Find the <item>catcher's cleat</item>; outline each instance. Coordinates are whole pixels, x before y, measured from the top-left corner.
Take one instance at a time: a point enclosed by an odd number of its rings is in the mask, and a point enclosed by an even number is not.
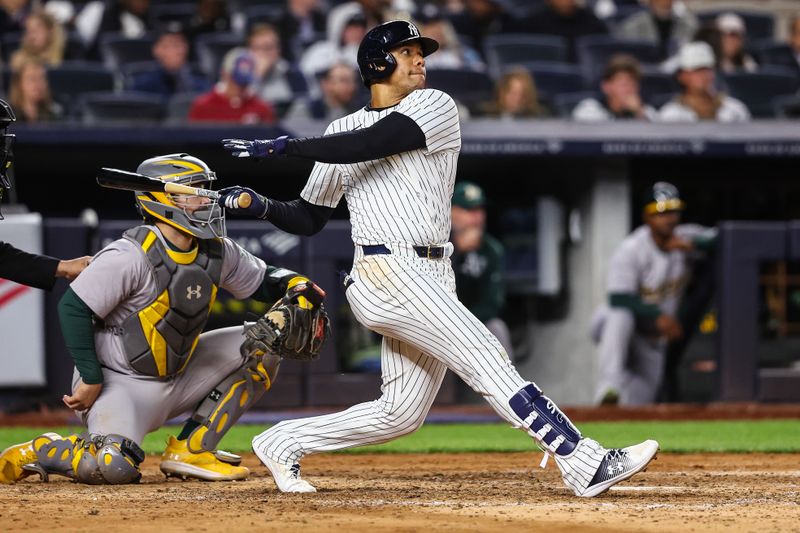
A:
[[[607,491],[610,487],[627,479],[646,468],[650,461],[654,459],[659,449],[659,444],[653,440],[648,440],[639,444],[619,449],[606,449],[592,439],[584,438],[579,443],[575,450],[568,456],[556,456],[556,462],[561,472],[564,483],[573,490],[576,495],[582,497],[594,497]]]
[[[315,487],[314,487],[300,476],[300,465],[296,463],[291,465],[288,465],[275,461],[257,448],[252,449],[261,462],[265,465],[272,475],[279,490],[286,493],[312,493],[317,492]]]
[[[214,453],[210,452],[193,453],[188,450],[186,441],[170,436],[167,442],[167,446],[162,455],[162,460],[160,466],[161,471],[167,476],[176,476],[184,479],[191,478],[209,481],[222,481],[241,480],[247,478],[249,474],[249,469],[218,458]]]
[[[23,469],[23,465],[36,462],[37,458],[36,452],[33,445],[33,440],[11,446],[4,450],[0,455],[0,483],[9,484],[20,480],[35,472]],[[59,435],[54,433],[47,433],[44,435],[53,440],[63,438]]]

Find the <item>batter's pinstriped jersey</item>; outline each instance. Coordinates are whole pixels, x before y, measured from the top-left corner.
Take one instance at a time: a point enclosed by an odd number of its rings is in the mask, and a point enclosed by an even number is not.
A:
[[[370,110],[365,108],[331,123],[324,135],[340,133],[366,128],[393,112],[402,113],[415,121],[425,134],[427,148],[415,150],[377,160],[350,164],[331,164],[317,162],[301,194],[302,198],[311,203],[334,208],[344,194],[350,212],[353,242],[358,245],[389,244],[433,245],[448,242],[450,230],[450,201],[455,180],[458,154],[461,146],[460,128],[456,104],[449,95],[434,89],[415,90],[394,107],[378,110]]]

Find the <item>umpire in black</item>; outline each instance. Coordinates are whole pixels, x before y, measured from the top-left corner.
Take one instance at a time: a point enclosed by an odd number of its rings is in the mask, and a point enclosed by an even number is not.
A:
[[[57,278],[62,277],[72,281],[88,264],[91,257],[83,257],[70,260],[61,260],[47,256],[28,253],[18,249],[7,243],[0,241],[0,277],[22,284],[42,289],[51,290]],[[0,98],[0,203],[6,190],[12,187],[10,175],[13,162],[13,146],[15,139],[15,135],[7,133],[7,129],[16,119],[14,112],[8,103]],[[0,212],[0,220],[3,218]]]

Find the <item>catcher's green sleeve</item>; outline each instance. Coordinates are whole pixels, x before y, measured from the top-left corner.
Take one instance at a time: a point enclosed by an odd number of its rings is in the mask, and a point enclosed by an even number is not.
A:
[[[93,312],[77,295],[70,287],[59,302],[58,309],[62,332],[67,348],[85,384],[99,384],[103,382],[102,370],[97,357],[94,340]]]
[[[249,297],[259,301],[271,303],[284,296],[288,288],[289,282],[294,278],[301,275],[288,269],[268,265],[262,282],[258,289]]]

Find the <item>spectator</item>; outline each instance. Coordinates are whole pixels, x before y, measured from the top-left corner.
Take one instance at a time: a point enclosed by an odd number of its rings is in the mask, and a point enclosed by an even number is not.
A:
[[[5,35],[9,33],[21,32],[26,18],[31,9],[31,4],[30,0],[0,0],[0,35]]]
[[[513,362],[513,353],[510,333],[507,325],[500,316],[505,302],[505,287],[503,275],[504,249],[499,241],[485,231],[486,212],[485,208],[486,200],[483,190],[473,182],[461,181],[455,185],[451,203],[452,223],[452,239],[454,250],[451,261],[455,276],[457,297],[489,330],[499,340],[509,357]]]
[[[24,25],[25,29],[19,49],[12,54],[10,62],[12,69],[16,69],[22,62],[29,60],[36,60],[47,66],[58,66],[64,58],[65,38],[63,29],[53,16],[41,10],[35,10],[26,18]]]
[[[329,122],[347,115],[355,111],[363,105],[359,97],[358,84],[355,71],[352,66],[344,63],[337,63],[320,76],[321,97],[314,99],[306,99],[295,102],[289,110],[285,119],[296,119],[300,118],[322,120]]]
[[[337,33],[336,29],[341,28],[346,20],[350,19],[355,15],[360,15],[365,19],[367,28],[371,28],[389,20],[408,18],[408,12],[402,9],[396,9],[394,4],[402,4],[402,0],[356,0],[343,3],[333,8],[328,15],[327,22],[327,35],[328,39],[332,39]]]
[[[655,109],[643,103],[640,92],[641,68],[638,60],[628,54],[618,54],[611,57],[607,64],[603,73],[601,87],[603,98],[599,100],[592,98],[583,99],[573,111],[572,118],[577,121],[604,121],[626,119],[657,120],[658,114]]]
[[[17,119],[21,122],[35,123],[52,121],[60,118],[63,114],[60,106],[53,101],[46,74],[45,66],[39,61],[32,59],[26,59],[21,61],[12,74],[9,93],[9,103],[16,109]]]
[[[496,85],[496,97],[495,102],[491,104],[488,110],[488,114],[504,119],[542,118],[551,115],[550,111],[539,101],[538,91],[532,76],[525,68],[517,67],[509,70],[501,76]]]
[[[254,24],[247,37],[247,46],[256,62],[255,78],[255,91],[262,100],[273,103],[279,108],[287,109],[293,100],[304,96],[307,92],[307,87],[305,79],[299,70],[281,57],[280,37],[277,31],[273,26],[266,24]]]
[[[210,121],[217,122],[233,122],[245,124],[270,123],[275,120],[275,114],[271,106],[260,99],[251,89],[255,81],[256,71],[256,60],[248,50],[241,48],[235,48],[227,53],[223,60],[219,82],[211,91],[197,97],[192,104],[188,117],[190,122]]]
[[[227,4],[222,0],[200,0],[197,4],[196,10],[189,23],[185,33],[190,45],[194,42],[197,36],[202,34],[220,32],[228,32],[231,28],[231,23],[227,8]]]
[[[176,93],[191,92],[202,92],[209,89],[210,83],[205,77],[193,73],[188,63],[189,44],[179,24],[170,24],[160,32],[153,45],[152,51],[158,65],[154,70],[137,73],[131,86],[133,90],[157,94],[166,100]]]
[[[425,4],[418,11],[415,17],[420,24],[420,32],[425,36],[436,40],[439,44],[439,48],[436,53],[426,58],[426,66],[427,70],[438,69],[466,69],[483,71],[485,67],[479,54],[474,50],[464,45],[460,42],[453,26],[436,5],[432,4]]]
[[[678,55],[678,69],[677,77],[683,91],[660,109],[659,120],[670,122],[692,122],[700,120],[715,120],[721,122],[731,122],[746,121],[750,119],[750,114],[746,106],[740,101],[717,91],[715,84],[715,59],[711,46],[704,42],[690,42],[682,46]]]
[[[753,57],[745,51],[746,27],[743,19],[737,14],[730,12],[719,15],[716,19],[715,23],[722,36],[721,43],[721,56],[718,62],[720,70],[725,73],[742,72],[754,72],[758,69],[758,65]]]
[[[671,42],[681,45],[690,40],[698,28],[697,18],[686,9],[677,10],[674,0],[648,0],[648,10],[635,13],[623,21],[616,29],[615,36],[625,39],[640,40],[651,42],[658,45],[663,58],[667,57]]]
[[[99,36],[106,33],[119,33],[128,38],[138,38],[147,34],[150,17],[150,0],[110,0],[106,2],[100,1],[89,1],[75,18],[75,26],[80,36],[87,45],[89,57],[99,57]]]
[[[675,185],[658,181],[648,191],[641,210],[644,224],[631,233],[615,250],[609,264],[608,287],[608,302],[596,311],[592,320],[591,335],[598,347],[599,380],[596,391],[596,402],[604,404],[640,405],[654,402],[661,385],[668,343],[677,341],[685,336],[677,315],[691,273],[688,252],[708,250],[713,247],[716,233],[714,229],[691,224],[679,225],[684,204]]]
[[[319,6],[319,0],[287,0],[285,9],[276,21],[276,26],[281,29],[281,46],[284,58],[291,62],[297,62],[305,50],[325,36],[327,18]]]
[[[526,32],[553,35],[564,37],[568,44],[568,61],[577,62],[576,42],[578,38],[588,35],[607,34],[608,30],[605,24],[593,14],[591,10],[578,6],[577,0],[545,0],[544,5],[530,15],[520,28]]]
[[[469,39],[469,44],[478,50],[483,50],[483,41],[487,35],[515,29],[511,16],[505,11],[503,3],[499,0],[465,0],[465,9],[451,17],[451,22],[458,36],[464,36]]]
[[[367,31],[365,18],[360,12],[356,12],[350,18],[343,22],[344,26],[334,28],[335,33],[329,35],[328,39],[314,44],[305,51],[300,61],[299,67],[308,80],[316,80],[321,73],[327,71],[334,63],[343,62],[351,65],[354,69],[358,69],[357,58],[357,51],[360,43]],[[309,83],[313,90],[313,84]]]

